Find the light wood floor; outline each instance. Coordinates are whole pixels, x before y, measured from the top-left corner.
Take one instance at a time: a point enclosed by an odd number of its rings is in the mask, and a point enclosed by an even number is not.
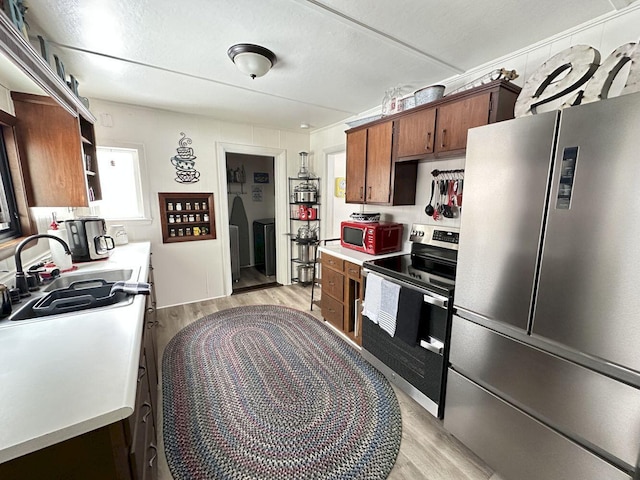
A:
[[[240,289],[255,287],[259,285],[276,283],[276,279],[275,275],[267,276],[254,267],[250,267],[241,267],[240,272],[240,278],[237,282],[233,282],[232,288],[234,293]]]
[[[394,387],[401,408],[403,427],[401,446],[397,461],[388,479],[397,480],[496,480],[499,478],[483,462],[456,439],[443,429],[442,422],[436,419],[401,391]],[[160,359],[167,343],[178,331],[195,320],[214,312],[238,306],[260,304],[278,304],[309,311],[311,288],[298,285],[292,285],[249,292],[222,298],[159,310],[158,344]],[[159,418],[158,442],[159,446],[159,480],[172,480],[164,455],[161,426],[163,420]],[[314,306],[312,315],[322,321],[319,308]],[[161,405],[161,388],[159,388],[159,405]],[[329,324],[322,322],[329,328]]]

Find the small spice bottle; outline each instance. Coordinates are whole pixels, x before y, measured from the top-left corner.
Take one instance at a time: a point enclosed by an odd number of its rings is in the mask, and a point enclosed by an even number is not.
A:
[[[175,210],[182,210],[182,203],[180,202],[176,202],[175,206]]]
[[[174,210],[174,206],[173,202],[168,202],[167,205],[167,209],[168,211],[172,211]]]
[[[169,215],[168,220],[169,223],[175,223],[175,219],[174,215],[170,214],[172,215]]]

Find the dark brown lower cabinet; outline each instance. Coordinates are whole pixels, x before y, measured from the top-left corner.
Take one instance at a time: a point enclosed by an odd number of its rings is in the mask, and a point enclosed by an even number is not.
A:
[[[359,309],[362,300],[361,277],[361,270],[359,265],[322,252],[321,259],[322,290],[321,305],[321,311],[324,319],[356,343],[361,345],[361,316]]]
[[[148,298],[140,356],[135,410],[131,416],[125,419],[4,463],[0,463],[0,479],[25,480],[149,480],[157,478],[158,448],[156,417],[157,409],[157,356],[156,345],[157,325],[155,303],[152,278],[150,272],[150,282],[152,286],[152,294]]]

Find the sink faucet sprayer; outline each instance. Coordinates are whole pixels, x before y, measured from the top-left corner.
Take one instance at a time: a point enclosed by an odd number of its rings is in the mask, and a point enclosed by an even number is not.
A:
[[[49,234],[35,234],[26,238],[17,245],[15,252],[16,276],[16,288],[18,288],[21,296],[28,296],[29,292],[28,283],[23,269],[21,257],[21,252],[25,245],[35,240],[42,238],[48,238],[53,239],[61,243],[67,255],[71,255],[71,252],[67,243],[60,238]]]

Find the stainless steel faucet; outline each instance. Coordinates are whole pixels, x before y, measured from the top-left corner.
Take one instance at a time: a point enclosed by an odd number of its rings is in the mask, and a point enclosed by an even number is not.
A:
[[[61,243],[67,255],[71,255],[71,252],[67,243],[60,238],[49,234],[35,234],[26,238],[17,245],[15,252],[16,276],[16,286],[19,290],[20,296],[24,297],[30,295],[26,276],[22,265],[21,252],[25,245],[41,238],[46,238],[53,239]]]

